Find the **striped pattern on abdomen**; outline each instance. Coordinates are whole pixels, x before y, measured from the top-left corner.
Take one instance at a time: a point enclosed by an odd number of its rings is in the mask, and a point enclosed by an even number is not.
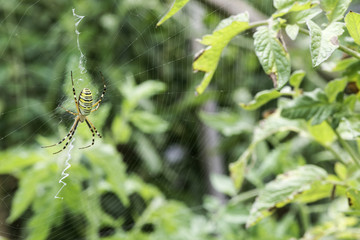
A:
[[[79,96],[79,108],[80,114],[86,116],[90,114],[92,109],[93,99],[92,94],[89,88],[84,88],[81,92]]]

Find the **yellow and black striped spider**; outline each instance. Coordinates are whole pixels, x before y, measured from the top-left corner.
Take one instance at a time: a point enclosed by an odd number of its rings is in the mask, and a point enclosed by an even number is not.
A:
[[[55,144],[47,146],[43,146],[43,148],[51,147],[56,146],[64,142],[66,138],[68,138],[67,142],[62,149],[52,154],[56,154],[64,150],[67,146],[75,133],[79,122],[81,123],[85,121],[92,133],[92,142],[90,145],[80,148],[81,149],[87,148],[94,145],[95,139],[95,132],[99,138],[102,138],[95,127],[90,121],[87,117],[90,113],[95,111],[98,109],[106,91],[106,86],[104,78],[101,72],[100,72],[104,86],[102,94],[100,98],[97,102],[93,104],[93,99],[91,91],[87,88],[83,88],[79,95],[79,102],[78,102],[74,85],[73,76],[71,71],[71,77],[74,99],[76,107],[77,113],[75,113],[61,106],[64,110],[71,114],[75,116],[75,120],[69,132],[62,140]]]

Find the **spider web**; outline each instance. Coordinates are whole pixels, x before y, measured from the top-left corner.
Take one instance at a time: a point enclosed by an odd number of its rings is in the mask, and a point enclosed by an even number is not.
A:
[[[165,84],[166,90],[150,98],[139,101],[138,108],[158,114],[169,124],[166,132],[151,134],[136,130],[132,132],[140,139],[137,143],[125,144],[120,143],[112,147],[120,153],[128,171],[137,174],[145,181],[155,186],[168,198],[184,202],[194,213],[203,210],[202,202],[205,195],[212,195],[221,201],[226,201],[226,197],[210,187],[209,172],[214,171],[220,174],[226,174],[227,164],[239,157],[239,152],[221,152],[218,145],[222,137],[220,133],[209,128],[198,117],[198,110],[215,113],[222,109],[233,108],[236,104],[234,91],[245,82],[255,80],[244,75],[248,70],[241,67],[244,55],[231,53],[238,47],[245,47],[238,42],[252,36],[239,36],[224,52],[216,74],[209,88],[203,96],[195,97],[195,88],[202,78],[202,73],[194,74],[191,70],[194,54],[203,47],[195,41],[213,30],[219,21],[230,14],[223,9],[213,5],[208,6],[205,2],[191,2],[180,12],[161,26],[156,28],[156,23],[166,11],[170,3],[164,4],[160,1],[109,1],[98,9],[87,8],[82,2],[72,7],[54,6],[54,11],[68,9],[67,15],[75,15],[71,24],[64,13],[62,19],[44,19],[40,17],[38,25],[29,26],[28,20],[41,15],[43,9],[50,10],[46,1],[23,1],[4,2],[1,11],[2,17],[0,30],[3,36],[1,44],[1,68],[0,83],[3,88],[9,89],[9,95],[0,98],[0,145],[3,157],[8,150],[13,155],[31,152],[45,156],[46,161],[56,162],[58,169],[54,181],[64,185],[58,184],[59,192],[48,193],[51,197],[59,198],[59,193],[67,188],[66,182],[80,178],[72,173],[71,163],[72,153],[78,162],[83,160],[79,156],[84,152],[97,151],[107,148],[107,142],[118,138],[111,125],[125,108],[122,104],[124,97],[120,87],[127,86],[124,82],[132,82],[137,85],[148,80],[155,80]],[[44,150],[39,146],[55,143],[65,136],[73,123],[75,117],[64,112],[60,105],[76,113],[71,84],[70,71],[73,71],[77,96],[84,87],[90,88],[97,101],[102,91],[102,84],[100,70],[104,74],[107,87],[107,93],[98,111],[88,116],[104,137],[100,139],[96,136],[94,149],[77,150],[80,147],[86,145],[91,141],[91,133],[85,124],[79,124],[76,134],[66,150],[57,155],[50,154],[64,145]],[[24,224],[30,219],[25,213],[13,224],[3,226],[10,238],[22,238]],[[2,209],[10,213],[10,203],[14,190],[5,185],[13,178],[9,175],[4,175],[2,182]],[[214,157],[204,154],[209,147],[217,150],[215,157],[218,165],[212,168],[205,163],[207,158]],[[27,73],[22,74],[28,54],[39,61],[39,65],[31,65]],[[29,43],[24,40],[32,31],[38,31],[42,34],[41,39]],[[61,38],[66,48],[60,49],[52,48],[53,34]],[[45,56],[48,64],[44,65],[41,54],[36,57],[36,52],[42,46],[52,53]],[[7,57],[13,53],[24,56],[23,63]],[[112,196],[105,195],[103,200],[111,206]],[[85,36],[96,30],[94,42]],[[12,74],[11,66],[19,70],[19,74]],[[46,217],[45,221],[57,217],[54,213]],[[123,223],[124,228],[131,228],[133,223]],[[92,30],[94,23],[103,28]],[[74,224],[79,227],[83,224],[75,219]],[[31,227],[34,229],[41,228],[42,224]],[[30,95],[34,90],[39,96]],[[50,237],[57,239],[56,232]],[[140,212],[142,207],[134,205]],[[97,53],[103,54],[99,56],[90,55]],[[96,42],[100,39],[102,46]],[[185,213],[179,212],[178,217]],[[69,26],[76,27],[68,30]],[[8,79],[15,79],[12,83]],[[132,129],[137,128],[130,124]]]

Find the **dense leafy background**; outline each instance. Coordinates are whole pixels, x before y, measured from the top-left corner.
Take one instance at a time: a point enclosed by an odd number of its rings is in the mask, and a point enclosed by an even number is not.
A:
[[[338,239],[359,239],[359,143],[358,74],[359,14],[357,1],[320,1],[300,0],[251,1],[251,5],[264,19],[253,20],[252,11],[231,13],[229,9],[230,1],[224,1],[220,7],[212,1],[178,0],[171,6],[171,1],[79,1],[72,3],[61,1],[2,1],[0,5],[0,174],[0,223],[1,236],[11,239],[247,239]],[[101,71],[105,77],[108,90],[99,110],[89,117],[103,136],[89,149],[77,150],[91,141],[91,132],[81,123],[71,147],[58,155],[51,154],[58,148],[43,149],[39,147],[59,141],[73,124],[73,117],[62,110],[61,106],[74,110],[70,76],[70,71],[74,72],[76,91],[89,86],[97,99],[102,92]],[[81,50],[86,56],[86,73],[81,73],[72,8],[85,17],[79,25]],[[67,160],[71,165],[65,186],[59,194],[63,199],[54,198],[62,185],[59,181]]]

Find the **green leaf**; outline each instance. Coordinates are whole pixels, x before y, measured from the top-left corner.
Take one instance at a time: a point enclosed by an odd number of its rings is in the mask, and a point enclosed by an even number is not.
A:
[[[224,175],[215,174],[211,174],[210,179],[212,185],[216,191],[226,194],[230,196],[235,196],[237,191],[233,183],[229,177]]]
[[[281,175],[278,175],[276,179],[266,184],[265,188],[261,190],[251,209],[249,217],[246,224],[246,228],[252,226],[262,219],[270,215],[274,212],[276,208],[280,208],[293,201],[296,196],[307,190],[311,189],[312,185],[316,182],[323,180],[327,177],[327,173],[323,169],[313,165],[305,165]]]
[[[358,190],[354,189],[349,189],[346,193],[348,199],[348,203],[351,208],[355,210],[360,210],[360,192]]]
[[[201,43],[208,46],[205,50],[200,53],[196,59],[193,64],[193,69],[196,71],[201,71],[206,73],[200,85],[196,88],[197,94],[202,94],[210,82],[215,71],[217,67],[220,57],[222,51],[232,38],[249,28],[249,23],[248,25],[249,18],[247,13],[243,13],[238,15],[230,17],[221,21],[217,27],[213,32],[212,35],[206,35],[202,38]]]
[[[301,5],[306,3],[310,1],[308,0],[274,0],[273,3],[275,8],[279,10],[287,8],[293,6],[295,4],[299,4]]]
[[[242,103],[240,103],[240,106],[246,110],[255,110],[259,108],[270,101],[279,97],[282,95],[279,91],[275,90],[265,90],[260,92],[259,92],[255,95],[255,99],[250,102],[246,104]]]
[[[158,116],[146,111],[135,111],[131,114],[131,117],[130,121],[139,129],[143,132],[146,133],[160,133],[165,132],[168,128],[168,123],[164,120]]]
[[[132,129],[127,121],[119,116],[116,116],[112,124],[111,129],[111,130],[113,134],[113,138],[114,138],[116,142],[121,143],[126,143],[128,142],[130,138],[132,133]]]
[[[124,186],[126,178],[126,168],[119,154],[115,150],[115,149],[108,145],[102,144],[101,147],[94,147],[85,152],[86,157],[90,160],[93,166],[93,169],[99,168],[101,172],[102,170],[106,180],[110,185],[110,191],[114,192],[119,198],[126,207],[130,203],[127,195],[125,191],[125,186]]]
[[[302,24],[306,23],[307,20],[310,20],[315,17],[323,11],[317,7],[316,7],[314,8],[313,8],[298,12],[294,13],[293,14],[294,18],[294,22],[298,24]]]
[[[328,83],[325,88],[325,92],[328,98],[330,103],[332,103],[336,98],[339,93],[344,91],[345,88],[348,82],[348,80],[346,77],[341,79],[336,79]]]
[[[224,135],[227,136],[231,136],[239,134],[243,132],[248,132],[252,130],[252,123],[238,113],[225,112],[211,113],[201,111],[199,114],[200,119],[207,125],[219,131]]]
[[[345,23],[348,31],[350,35],[354,40],[355,43],[359,45],[360,45],[360,14],[351,11],[346,15],[345,19]]]
[[[292,119],[296,119],[301,118],[307,120],[313,119],[311,123],[313,125],[319,124],[333,114],[337,110],[339,106],[334,104],[329,104],[327,97],[321,90],[317,89],[316,90],[306,95],[301,96],[290,102],[288,106],[284,108],[281,112],[281,116]]]
[[[304,203],[309,203],[317,201],[325,198],[329,198],[331,197],[334,186],[334,184],[332,184],[326,181],[315,181],[312,185],[311,183],[311,188],[303,192],[299,195],[296,198],[297,201]],[[336,193],[344,192],[345,189],[341,186],[337,186],[336,189]]]
[[[346,180],[348,175],[348,171],[345,165],[341,163],[337,162],[336,161],[335,167],[334,169],[337,176],[342,180]]]
[[[274,1],[274,5],[278,10],[271,16],[274,18],[276,18],[284,15],[290,12],[294,12],[303,11],[311,8],[316,6],[317,4],[317,2],[316,1],[306,0],[290,0],[285,1],[281,0],[276,0]]]
[[[146,166],[150,174],[154,175],[159,173],[161,171],[162,167],[162,163],[161,158],[156,148],[150,140],[145,136],[143,134],[137,133],[135,137],[137,143],[136,148],[136,149],[139,155],[142,159]]]
[[[157,24],[156,26],[159,26],[171,17],[187,4],[187,2],[190,0],[174,0],[174,1],[171,7],[168,11],[161,19]]]
[[[308,124],[308,130],[312,137],[318,142],[325,146],[330,146],[336,138],[336,135],[331,127],[326,121],[323,122],[317,125],[312,125]]]
[[[350,4],[352,0],[321,0],[321,5],[322,9],[326,12],[326,15],[329,21],[332,22],[343,19],[344,15]]]
[[[20,179],[19,188],[15,195],[12,205],[12,210],[8,220],[10,223],[19,218],[30,205],[34,199],[36,195],[37,188],[41,182],[41,180],[45,178],[49,173],[45,169],[36,169],[32,168],[27,172],[25,176]]]
[[[329,58],[334,51],[339,47],[338,37],[343,33],[343,23],[338,22],[334,22],[329,25],[323,30],[320,27],[310,20],[308,19],[307,24],[310,31],[311,43],[310,48],[312,60],[312,64],[315,68],[317,66]]]
[[[294,87],[296,89],[298,89],[299,88],[302,81],[305,76],[306,72],[302,70],[298,70],[294,72],[293,72],[291,76],[289,81],[290,85]]]
[[[255,148],[258,143],[275,134],[275,133],[282,132],[292,131],[297,132],[305,131],[306,127],[301,121],[295,121],[280,117],[278,113],[276,112],[269,117],[265,119],[255,128],[252,141],[248,148],[242,153],[238,160],[230,164],[229,168],[231,177],[237,190],[241,188],[242,183],[245,176],[245,172],[248,160]]]
[[[291,68],[289,55],[282,44],[280,42],[277,37],[278,30],[276,30],[272,27],[266,26],[259,27],[254,35],[254,41],[255,51],[258,58],[265,72],[273,78],[274,84],[278,89],[282,88],[287,82],[289,80]]]
[[[295,40],[298,34],[299,30],[299,26],[297,24],[289,25],[291,24],[287,25],[286,26],[285,30],[290,39]]]
[[[235,188],[238,190],[240,189],[243,182],[245,176],[245,172],[247,164],[247,160],[250,156],[254,147],[253,146],[255,145],[252,145],[252,146],[245,150],[245,151],[241,156],[236,162],[230,163],[229,168],[231,179],[233,180]]]

